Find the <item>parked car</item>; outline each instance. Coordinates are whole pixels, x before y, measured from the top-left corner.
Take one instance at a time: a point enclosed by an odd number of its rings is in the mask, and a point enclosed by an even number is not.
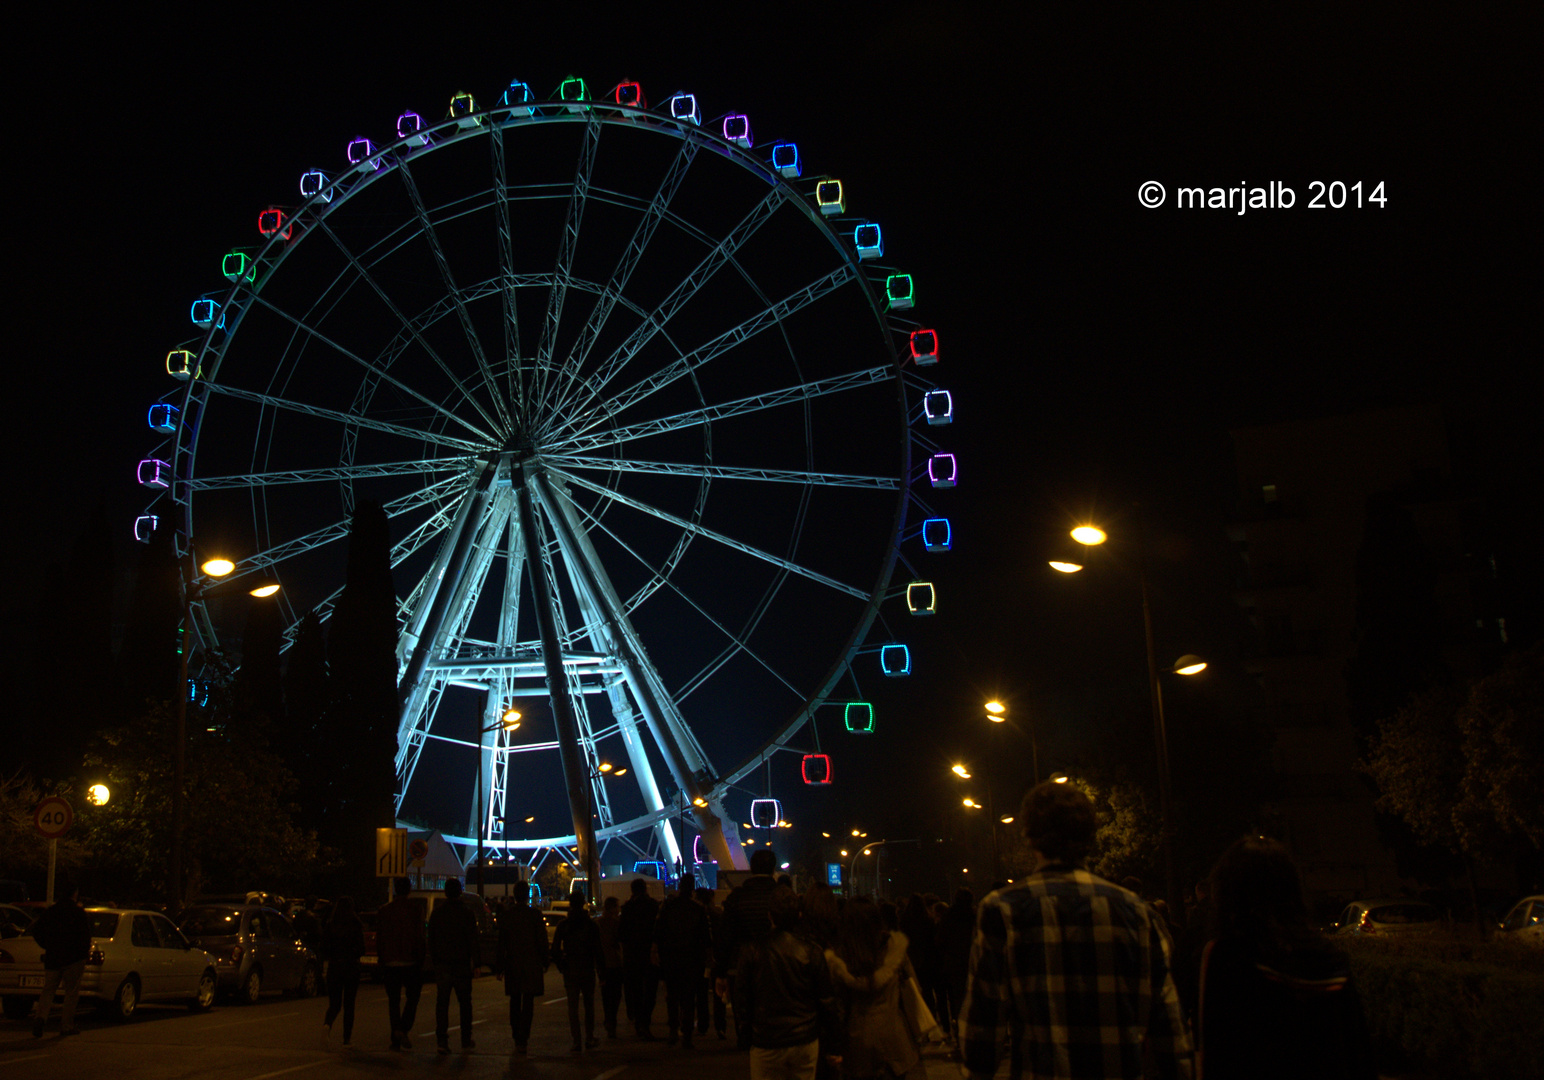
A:
[[[80,987],[81,997],[101,1001],[115,1018],[126,1021],[142,1002],[185,1001],[194,1009],[207,1010],[214,1001],[217,986],[216,959],[187,939],[170,920],[158,912],[87,907],[93,942]],[[0,995],[6,1017],[15,1019],[25,1018],[44,982],[42,948],[28,932],[0,943]]]
[[[183,933],[215,957],[219,989],[250,1005],[257,1002],[265,989],[281,991],[305,997],[316,996],[320,985],[320,967],[317,958],[304,944],[287,919],[275,909],[254,905],[222,903],[194,905],[183,912],[179,926]]]
[[[1428,933],[1435,930],[1440,921],[1440,912],[1436,907],[1423,901],[1398,897],[1379,899],[1354,901],[1345,908],[1336,924],[1336,933],[1346,935],[1363,935]]]
[[[1501,929],[1508,939],[1536,945],[1544,945],[1544,894],[1526,897],[1515,904],[1501,922]]]
[[[10,938],[18,936],[28,928],[36,920],[38,912],[11,903],[0,904],[0,938]]]

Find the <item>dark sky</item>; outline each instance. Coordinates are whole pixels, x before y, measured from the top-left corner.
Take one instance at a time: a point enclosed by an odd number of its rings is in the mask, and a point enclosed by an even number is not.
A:
[[[882,688],[890,726],[842,764],[850,785],[792,799],[804,820],[917,836],[956,792],[933,778],[955,754],[985,755],[978,702],[998,694],[1038,716],[1044,771],[1108,752],[1100,715],[1146,707],[1134,580],[1115,574],[1074,594],[1039,568],[1074,517],[1095,514],[1130,535],[1132,499],[1152,504],[1160,652],[1208,651],[1221,657],[1211,709],[1248,713],[1248,681],[1226,663],[1239,649],[1223,523],[1233,498],[1231,427],[1394,403],[1437,400],[1489,418],[1504,457],[1532,409],[1536,340],[1537,178],[1521,166],[1537,136],[1537,31],[1510,15],[1455,5],[1194,8],[891,2],[814,5],[585,5],[581,14],[547,15],[527,6],[285,5],[241,15],[59,5],[35,9],[14,39],[7,248],[12,367],[10,570],[25,582],[6,603],[12,622],[43,597],[43,551],[69,542],[100,499],[125,539],[137,504],[131,473],[147,442],[143,411],[166,388],[160,365],[221,252],[248,238],[257,210],[290,197],[297,173],[409,106],[428,115],[459,88],[490,97],[516,75],[542,90],[574,72],[601,86],[635,78],[657,99],[681,87],[753,117],[757,131],[798,140],[805,159],[837,174],[924,284],[927,316],[948,345],[938,377],[956,396],[962,481],[950,507],[961,538],[941,575],[941,615],[916,628],[917,675]],[[1178,209],[1178,187],[1263,187],[1275,180],[1295,193],[1292,209]],[[1386,204],[1313,209],[1314,182],[1356,184]],[[1152,180],[1167,190],[1162,207],[1144,209],[1137,189]],[[896,800],[897,783],[928,798]]]

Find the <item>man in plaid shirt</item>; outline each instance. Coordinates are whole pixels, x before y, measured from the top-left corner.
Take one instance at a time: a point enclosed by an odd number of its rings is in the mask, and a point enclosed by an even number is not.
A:
[[[1024,796],[1021,819],[1038,867],[1026,880],[991,893],[979,905],[969,984],[961,1019],[964,1065],[970,1076],[984,1080],[995,1073],[1008,1032],[1021,1047],[1024,1073],[1036,1080],[1088,1080],[1092,1078],[1191,1078],[1193,1059],[1170,966],[1168,946],[1147,905],[1135,894],[1077,867],[1093,849],[1096,827],[1093,805],[1071,784],[1042,783]],[[1019,1055],[1015,1053],[1012,1072],[1019,1076]]]

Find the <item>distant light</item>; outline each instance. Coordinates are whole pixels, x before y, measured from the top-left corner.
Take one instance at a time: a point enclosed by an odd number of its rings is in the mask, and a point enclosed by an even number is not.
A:
[[[1004,824],[1011,824],[1015,819],[1013,815],[1002,815],[999,821]]]
[[[1067,574],[1075,573],[1080,571],[1084,568],[1081,564],[1064,560],[1049,560],[1050,567],[1062,573]]]
[[[847,857],[849,854],[848,850],[843,849],[839,852],[841,857]]]
[[[87,792],[87,801],[96,806],[100,806],[104,805],[109,801],[110,795],[110,790],[106,785],[98,783],[91,786]]]
[[[830,838],[831,834],[828,832],[822,831],[821,835],[825,838]]]
[[[1101,529],[1092,525],[1083,525],[1072,529],[1070,535],[1076,542],[1089,546],[1094,546],[1104,543],[1107,539],[1107,534]]]
[[[959,777],[965,779],[971,778],[971,774],[963,764],[956,764],[952,767],[951,771]]]
[[[614,776],[619,777],[626,775],[628,771],[628,769],[624,767],[614,770]]]
[[[872,854],[871,849],[865,848],[862,852],[863,855],[868,855]]]
[[[530,816],[524,819],[525,823],[531,823],[535,820],[534,816]]]
[[[985,703],[984,708],[990,713],[1000,715],[1006,712],[1006,708],[999,700],[992,700]]]
[[[509,708],[503,714],[501,718],[501,724],[505,732],[513,732],[519,728],[522,715],[519,711],[513,708]]]
[[[979,804],[975,802],[971,797],[965,797],[962,803],[966,808],[980,808]]]
[[[851,832],[852,836],[856,837],[860,835],[860,830],[854,828]]]
[[[790,863],[786,862],[780,865],[780,869],[786,870],[790,868]]]
[[[1068,782],[1069,778],[1065,775],[1056,775],[1051,778],[1053,783],[1064,784]]]
[[[231,560],[224,558],[212,558],[204,563],[201,568],[204,573],[212,577],[223,577],[234,571],[235,565]]]
[[[692,804],[700,808],[708,806],[708,801],[700,795],[692,799]]]
[[[280,591],[281,586],[275,583],[269,583],[250,590],[249,595],[258,598],[266,598],[274,595]]]

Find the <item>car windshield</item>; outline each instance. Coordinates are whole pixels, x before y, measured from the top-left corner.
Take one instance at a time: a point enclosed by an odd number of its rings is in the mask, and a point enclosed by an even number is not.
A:
[[[240,912],[231,908],[206,906],[189,908],[184,914],[179,925],[184,934],[193,937],[235,935],[240,932],[241,916]]]
[[[1398,904],[1381,906],[1371,913],[1371,917],[1377,922],[1389,924],[1404,924],[1434,922],[1438,920],[1438,913],[1435,908],[1425,904]]]

